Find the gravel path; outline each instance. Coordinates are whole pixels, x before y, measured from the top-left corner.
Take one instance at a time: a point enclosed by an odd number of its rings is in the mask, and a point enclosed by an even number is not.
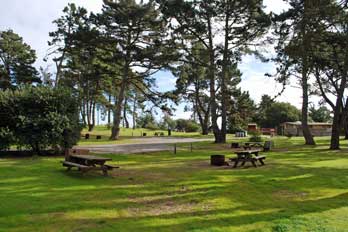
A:
[[[205,139],[183,138],[159,137],[153,138],[140,138],[132,139],[132,144],[115,144],[95,145],[91,145],[75,146],[74,149],[87,149],[94,153],[107,154],[107,153],[120,154],[128,154],[143,153],[159,151],[165,151],[174,150],[174,143],[191,143],[205,141],[213,141],[213,139]]]

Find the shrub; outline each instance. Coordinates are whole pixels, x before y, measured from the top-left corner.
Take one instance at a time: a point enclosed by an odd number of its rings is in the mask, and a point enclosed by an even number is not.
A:
[[[200,130],[200,126],[196,123],[193,121],[189,121],[186,126],[186,127],[185,131],[188,132],[198,132]]]
[[[251,135],[249,139],[250,142],[262,142],[263,140],[260,132],[258,131],[254,131],[256,132],[250,132],[250,136]]]
[[[11,147],[10,146],[14,141],[13,133],[7,128],[6,127],[4,128],[0,128],[0,150],[7,150]]]
[[[178,119],[177,121],[176,119],[176,128],[178,131],[191,132],[195,132],[199,131],[200,127],[195,121],[191,120],[182,119]]]
[[[0,111],[1,119],[0,128],[4,131],[7,127],[7,132],[13,135],[11,142],[15,142],[21,146],[30,146],[34,152],[40,154],[41,151],[51,147],[69,148],[76,144],[79,138],[81,128],[79,121],[78,107],[76,97],[72,95],[68,89],[44,87],[24,86],[15,91],[5,91],[0,93]]]
[[[149,122],[148,124],[147,122],[146,129],[153,130],[158,130],[159,128],[155,123]]]

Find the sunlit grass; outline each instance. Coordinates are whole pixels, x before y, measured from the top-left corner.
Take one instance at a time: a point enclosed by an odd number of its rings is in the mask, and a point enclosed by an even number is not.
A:
[[[63,158],[0,159],[0,231],[181,231],[269,231],[273,232],[312,231],[316,232],[347,231],[348,222],[348,155],[346,149],[338,152],[327,150],[329,138],[317,138],[318,146],[309,148],[302,146],[303,142],[302,138],[275,138],[276,150],[267,154],[266,166],[258,168],[250,168],[210,167],[208,157],[212,154],[224,154],[231,158],[232,152],[228,147],[205,142],[195,143],[193,152],[181,150],[175,155],[171,152],[165,152],[137,155],[105,155],[113,158],[112,164],[121,166],[121,169],[113,171],[110,177],[104,177],[98,172],[82,175],[78,171],[66,172],[59,162]],[[347,147],[347,143],[343,141],[343,147]]]
[[[93,131],[89,132],[87,129],[83,129],[81,138],[78,145],[111,144],[126,144],[133,143],[132,139],[137,138],[143,138],[156,137],[154,133],[163,133],[164,137],[168,137],[168,131],[164,130],[152,130],[141,128],[137,128],[133,130],[132,128],[120,128],[120,136],[119,140],[113,141],[109,140],[111,133],[111,129],[105,126],[96,126]],[[202,135],[198,132],[180,132],[172,131],[171,137],[192,138],[196,138],[213,139],[214,137],[212,133],[208,135]],[[84,137],[86,133],[90,134],[90,139],[86,140]],[[228,134],[226,138],[230,139],[234,138],[233,134]],[[101,136],[101,139],[96,139],[97,134]],[[146,133],[146,137],[142,137],[143,133]]]

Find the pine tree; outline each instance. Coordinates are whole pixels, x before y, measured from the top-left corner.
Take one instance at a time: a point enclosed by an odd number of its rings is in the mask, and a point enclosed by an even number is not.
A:
[[[23,38],[18,35],[11,30],[5,31],[0,31],[0,89],[12,89],[19,85],[24,84],[28,84],[37,83],[41,82],[36,69],[33,65],[36,60],[36,56],[35,52],[28,44],[24,43]]]

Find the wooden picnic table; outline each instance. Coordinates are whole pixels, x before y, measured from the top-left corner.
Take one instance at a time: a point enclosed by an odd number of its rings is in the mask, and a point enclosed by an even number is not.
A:
[[[250,149],[254,147],[259,147],[259,148],[263,147],[264,143],[262,142],[245,142],[243,147],[245,148],[243,149]]]
[[[234,166],[232,167],[236,168],[240,162],[242,163],[241,166],[244,166],[246,162],[251,162],[255,168],[256,166],[257,168],[257,161],[258,161],[262,164],[260,165],[264,165],[264,160],[267,158],[264,156],[259,156],[260,149],[250,149],[246,150],[243,150],[237,151],[234,153],[238,156],[234,158],[230,158],[230,160],[234,162]]]
[[[104,175],[108,175],[108,170],[111,170],[118,167],[111,166],[106,164],[107,161],[111,161],[113,159],[109,158],[106,158],[97,156],[89,155],[79,155],[73,154],[66,157],[65,161],[62,162],[64,166],[68,168],[67,171],[71,170],[71,168],[76,167],[77,167],[79,171],[86,172],[90,170],[100,170],[102,171]]]

